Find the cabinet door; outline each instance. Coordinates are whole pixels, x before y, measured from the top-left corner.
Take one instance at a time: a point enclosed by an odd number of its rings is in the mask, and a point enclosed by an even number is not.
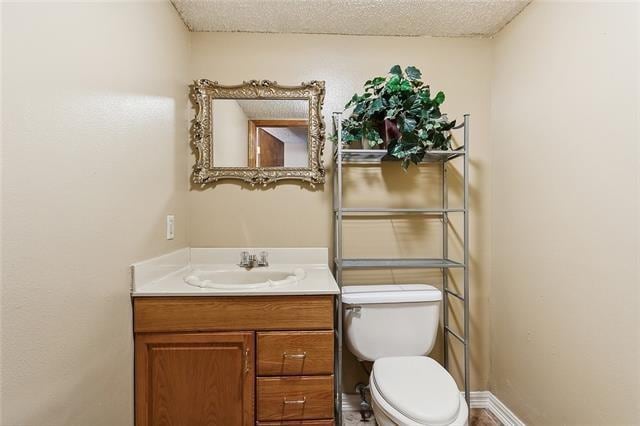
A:
[[[234,332],[230,333],[197,333],[141,334],[135,335],[135,360],[136,426],[215,426],[251,425],[254,421],[254,336],[252,332]]]

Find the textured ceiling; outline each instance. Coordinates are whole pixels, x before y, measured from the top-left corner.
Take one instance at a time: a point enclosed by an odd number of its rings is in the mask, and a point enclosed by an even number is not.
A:
[[[172,0],[175,7],[191,31],[230,32],[309,33],[332,34],[424,36],[488,37],[494,35],[522,10],[531,0],[320,0]]]
[[[263,127],[264,130],[272,135],[284,143],[288,143],[307,144],[307,139],[308,131],[307,127]]]
[[[308,119],[308,101],[302,100],[239,100],[237,102],[244,112],[248,119],[256,120],[275,119]],[[229,101],[216,99],[214,102]]]

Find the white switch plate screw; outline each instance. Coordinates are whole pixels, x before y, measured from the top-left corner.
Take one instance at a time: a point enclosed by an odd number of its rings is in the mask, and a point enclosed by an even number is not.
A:
[[[166,239],[169,240],[173,240],[175,236],[175,215],[167,215],[166,220]]]

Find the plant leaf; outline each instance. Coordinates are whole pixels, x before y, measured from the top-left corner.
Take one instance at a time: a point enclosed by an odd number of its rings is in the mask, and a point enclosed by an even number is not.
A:
[[[382,143],[383,141],[380,135],[376,129],[370,128],[364,132],[364,136],[367,140],[370,147],[374,147]]]
[[[355,107],[353,112],[355,115],[360,114],[364,111],[364,103],[358,103]]]
[[[421,78],[422,74],[420,70],[414,66],[408,66],[405,70],[406,75],[409,80],[418,80]]]
[[[383,102],[381,98],[376,98],[371,104],[369,108],[369,111],[373,113],[376,112],[380,111],[385,108],[384,107]]]
[[[408,158],[404,158],[401,164],[404,172],[407,172],[410,164],[410,158],[406,157]]]
[[[407,133],[412,132],[416,128],[417,122],[415,119],[409,117],[405,117],[402,123],[403,129],[403,131]]]
[[[443,124],[442,127],[443,130],[447,130],[447,131],[452,129],[456,124],[456,120],[453,120],[453,121]]]
[[[371,80],[371,85],[375,87],[376,86],[378,86],[383,83],[386,79],[385,77],[376,77]]]
[[[384,87],[391,93],[395,93],[399,91],[400,91],[401,79],[402,78],[398,75],[393,75],[387,82]]]
[[[389,73],[395,75],[399,76],[397,77],[402,77],[402,70],[400,66],[401,65],[395,65],[390,69]]]
[[[445,100],[445,94],[441,91],[439,91],[436,95],[433,100],[437,105],[441,105]]]
[[[420,144],[416,133],[414,132],[402,132],[402,139],[401,141],[405,148],[418,148]]]
[[[358,93],[354,94],[347,104],[345,105],[345,109],[347,109],[358,101],[359,98],[357,94]]]

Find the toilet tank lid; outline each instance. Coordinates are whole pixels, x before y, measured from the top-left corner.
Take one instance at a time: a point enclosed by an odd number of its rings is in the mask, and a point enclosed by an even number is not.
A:
[[[342,288],[342,303],[347,304],[367,304],[390,303],[415,302],[423,302],[438,301],[442,300],[442,295],[440,291],[433,286],[425,284],[394,284],[390,285],[362,285],[346,286]]]

